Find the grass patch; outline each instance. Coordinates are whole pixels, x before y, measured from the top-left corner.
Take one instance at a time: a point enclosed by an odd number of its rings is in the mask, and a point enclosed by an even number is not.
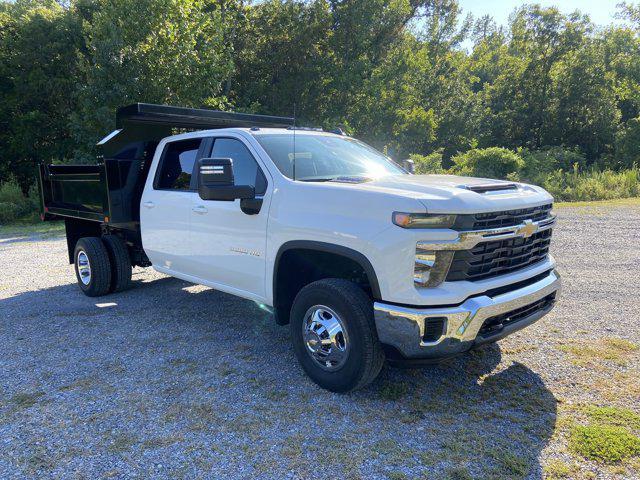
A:
[[[591,382],[585,382],[583,388],[593,389],[604,402],[609,402],[623,405],[637,403],[637,399],[640,398],[640,370],[634,369],[629,369],[625,371],[608,372],[608,375],[595,377]]]
[[[500,478],[510,478],[512,479],[525,477],[528,473],[530,469],[530,465],[526,458],[505,450],[495,450],[490,452],[490,456],[496,461],[495,472]]]
[[[616,463],[631,457],[640,455],[640,438],[630,433],[627,429],[620,427],[592,424],[587,426],[579,425],[573,428],[569,441],[569,446],[572,451],[588,459],[608,464]]]
[[[640,430],[640,415],[630,410],[622,408],[608,406],[600,407],[592,405],[588,405],[580,409],[591,421],[601,425],[628,428],[632,430]]]
[[[627,206],[636,206],[640,207],[640,198],[636,197],[632,197],[630,198],[625,198],[609,200],[591,201],[560,202],[554,203],[554,208],[561,208],[584,207],[594,207]]]
[[[142,444],[142,448],[152,450],[167,447],[184,440],[183,436],[173,435],[172,436],[160,437],[156,437],[151,439],[145,440]]]
[[[88,390],[92,388],[97,383],[96,379],[91,377],[87,377],[75,381],[69,384],[67,384],[62,386],[57,389],[61,392],[76,390]]]
[[[171,366],[167,368],[171,371],[174,369],[179,370],[184,374],[193,374],[197,372],[198,366],[196,361],[180,358],[171,359],[168,363]]]
[[[467,468],[462,466],[458,466],[447,469],[445,480],[473,480],[473,477]]]
[[[406,474],[402,472],[394,471],[395,472],[390,472],[386,474],[387,478],[390,480],[405,480],[409,478]]]
[[[606,338],[592,341],[577,341],[561,345],[559,349],[564,352],[572,355],[574,363],[578,365],[585,365],[599,361],[609,361],[621,366],[627,365],[629,356],[637,351],[639,347],[635,344],[627,340],[618,338]]]
[[[548,480],[552,480],[568,478],[575,478],[576,475],[579,469],[576,464],[570,464],[565,462],[561,460],[552,460],[543,468],[544,474],[544,478]]]
[[[52,459],[44,453],[34,453],[28,457],[26,461],[28,470],[32,472],[45,471],[49,471],[56,467]]]
[[[136,443],[138,443],[138,438],[133,435],[126,433],[121,433],[112,437],[112,440],[109,444],[107,448],[108,451],[115,454],[124,453],[131,450]]]
[[[379,393],[380,398],[384,400],[391,401],[396,401],[400,399],[405,396],[409,389],[407,384],[403,382],[399,382],[397,383],[386,383],[380,388]]]
[[[16,408],[22,409],[29,408],[38,403],[39,399],[45,395],[45,393],[41,391],[29,393],[20,393],[15,395],[11,397],[10,402],[15,405]]]
[[[44,238],[56,237],[65,233],[65,225],[63,221],[51,221],[43,222],[38,220],[37,223],[30,221],[15,222],[10,224],[0,225],[0,237],[6,238],[9,237],[23,237],[38,236]]]
[[[284,400],[288,398],[288,393],[285,391],[276,389],[272,389],[265,392],[265,397],[269,400],[276,402],[278,402]]]

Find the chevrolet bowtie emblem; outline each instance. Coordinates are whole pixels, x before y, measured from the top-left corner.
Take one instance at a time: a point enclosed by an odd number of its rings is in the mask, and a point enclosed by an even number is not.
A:
[[[535,224],[529,219],[524,220],[523,224],[518,227],[515,233],[522,236],[522,237],[527,238],[531,236],[537,232],[539,227]]]

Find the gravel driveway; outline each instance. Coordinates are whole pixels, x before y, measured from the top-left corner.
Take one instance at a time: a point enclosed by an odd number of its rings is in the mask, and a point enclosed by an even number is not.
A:
[[[364,390],[348,395],[331,394],[316,387],[299,369],[289,345],[287,328],[280,327],[255,303],[158,274],[150,269],[135,269],[133,290],[96,299],[86,298],[76,286],[63,238],[16,237],[0,238],[0,478],[418,478],[640,478],[640,461],[636,458],[610,466],[586,460],[570,448],[570,433],[589,405],[623,407],[640,414],[640,330],[638,321],[640,284],[640,205],[561,208],[552,248],[566,287],[556,310],[536,324],[496,344],[436,366],[418,370],[384,369],[378,381]]]

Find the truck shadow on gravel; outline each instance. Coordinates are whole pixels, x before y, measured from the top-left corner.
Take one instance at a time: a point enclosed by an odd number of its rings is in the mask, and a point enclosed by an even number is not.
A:
[[[453,478],[467,478],[466,474],[471,473],[473,478],[543,478],[542,468],[538,461],[539,456],[550,440],[555,428],[558,402],[539,375],[522,363],[503,360],[499,344],[490,344],[467,354],[430,367],[405,371],[386,367],[377,383],[371,387],[370,394],[376,395],[394,406],[399,415],[395,419],[410,426],[428,429],[427,442],[435,450],[434,462],[439,458],[450,466],[444,470]]]
[[[240,476],[271,478],[308,478],[314,474],[313,466],[322,461],[324,475],[340,477],[403,478],[542,478],[538,457],[554,432],[558,402],[537,373],[520,363],[503,360],[500,346],[494,344],[435,366],[412,370],[385,367],[377,380],[366,389],[343,396],[324,391],[308,380],[297,364],[289,343],[288,328],[276,326],[272,316],[253,302],[170,278],[153,278],[137,270],[133,290],[98,298],[84,297],[73,283],[21,294],[0,301],[0,341],[5,369],[5,391],[0,397],[0,420],[15,435],[13,449],[22,452],[23,463],[13,464],[20,472],[35,473],[29,462],[33,444],[36,439],[48,458],[45,473],[64,476],[68,468],[92,477],[105,473],[103,466],[120,462],[135,464],[136,472],[161,478],[178,476],[197,461],[203,471],[237,472]],[[47,420],[53,417],[65,418],[65,429]],[[65,444],[75,446],[74,458],[67,457]],[[112,458],[113,462],[94,462],[98,458]],[[32,402],[13,402],[28,396]]]

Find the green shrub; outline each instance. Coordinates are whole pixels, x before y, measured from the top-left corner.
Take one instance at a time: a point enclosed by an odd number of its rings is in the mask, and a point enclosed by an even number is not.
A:
[[[516,153],[507,149],[496,147],[482,149],[473,149],[452,158],[454,164],[451,171],[456,174],[501,179],[515,179],[524,166],[524,160]]]
[[[416,154],[410,156],[415,164],[417,174],[451,174],[523,181],[541,186],[551,193],[557,201],[587,201],[621,199],[640,196],[640,168],[635,164],[627,170],[616,171],[609,169],[600,170],[594,166],[590,170],[582,171],[579,166],[585,163],[586,159],[579,151],[560,147],[550,147],[533,151],[524,149],[517,152],[495,147],[483,149],[473,149],[452,158],[454,165],[448,170],[442,167],[443,157],[440,150],[425,156]]]
[[[28,198],[23,195],[17,184],[11,182],[7,182],[0,185],[0,224],[5,224],[29,217],[35,217],[38,207],[38,195],[37,190],[33,187]]]
[[[594,170],[582,173],[576,167],[571,173],[558,170],[549,174],[538,183],[553,195],[557,200],[568,201],[582,201],[605,200],[640,196],[640,169],[634,168],[618,172],[607,170],[602,171]]]
[[[519,152],[523,159],[524,163],[519,176],[524,180],[534,184],[541,183],[548,176],[557,170],[572,171],[575,164],[584,165],[586,161],[585,157],[579,151],[560,147],[547,147],[542,149],[533,151],[525,149]]]
[[[441,151],[437,151],[425,156],[416,154],[409,155],[414,162],[416,174],[443,174],[448,172],[442,166],[443,155]]]

